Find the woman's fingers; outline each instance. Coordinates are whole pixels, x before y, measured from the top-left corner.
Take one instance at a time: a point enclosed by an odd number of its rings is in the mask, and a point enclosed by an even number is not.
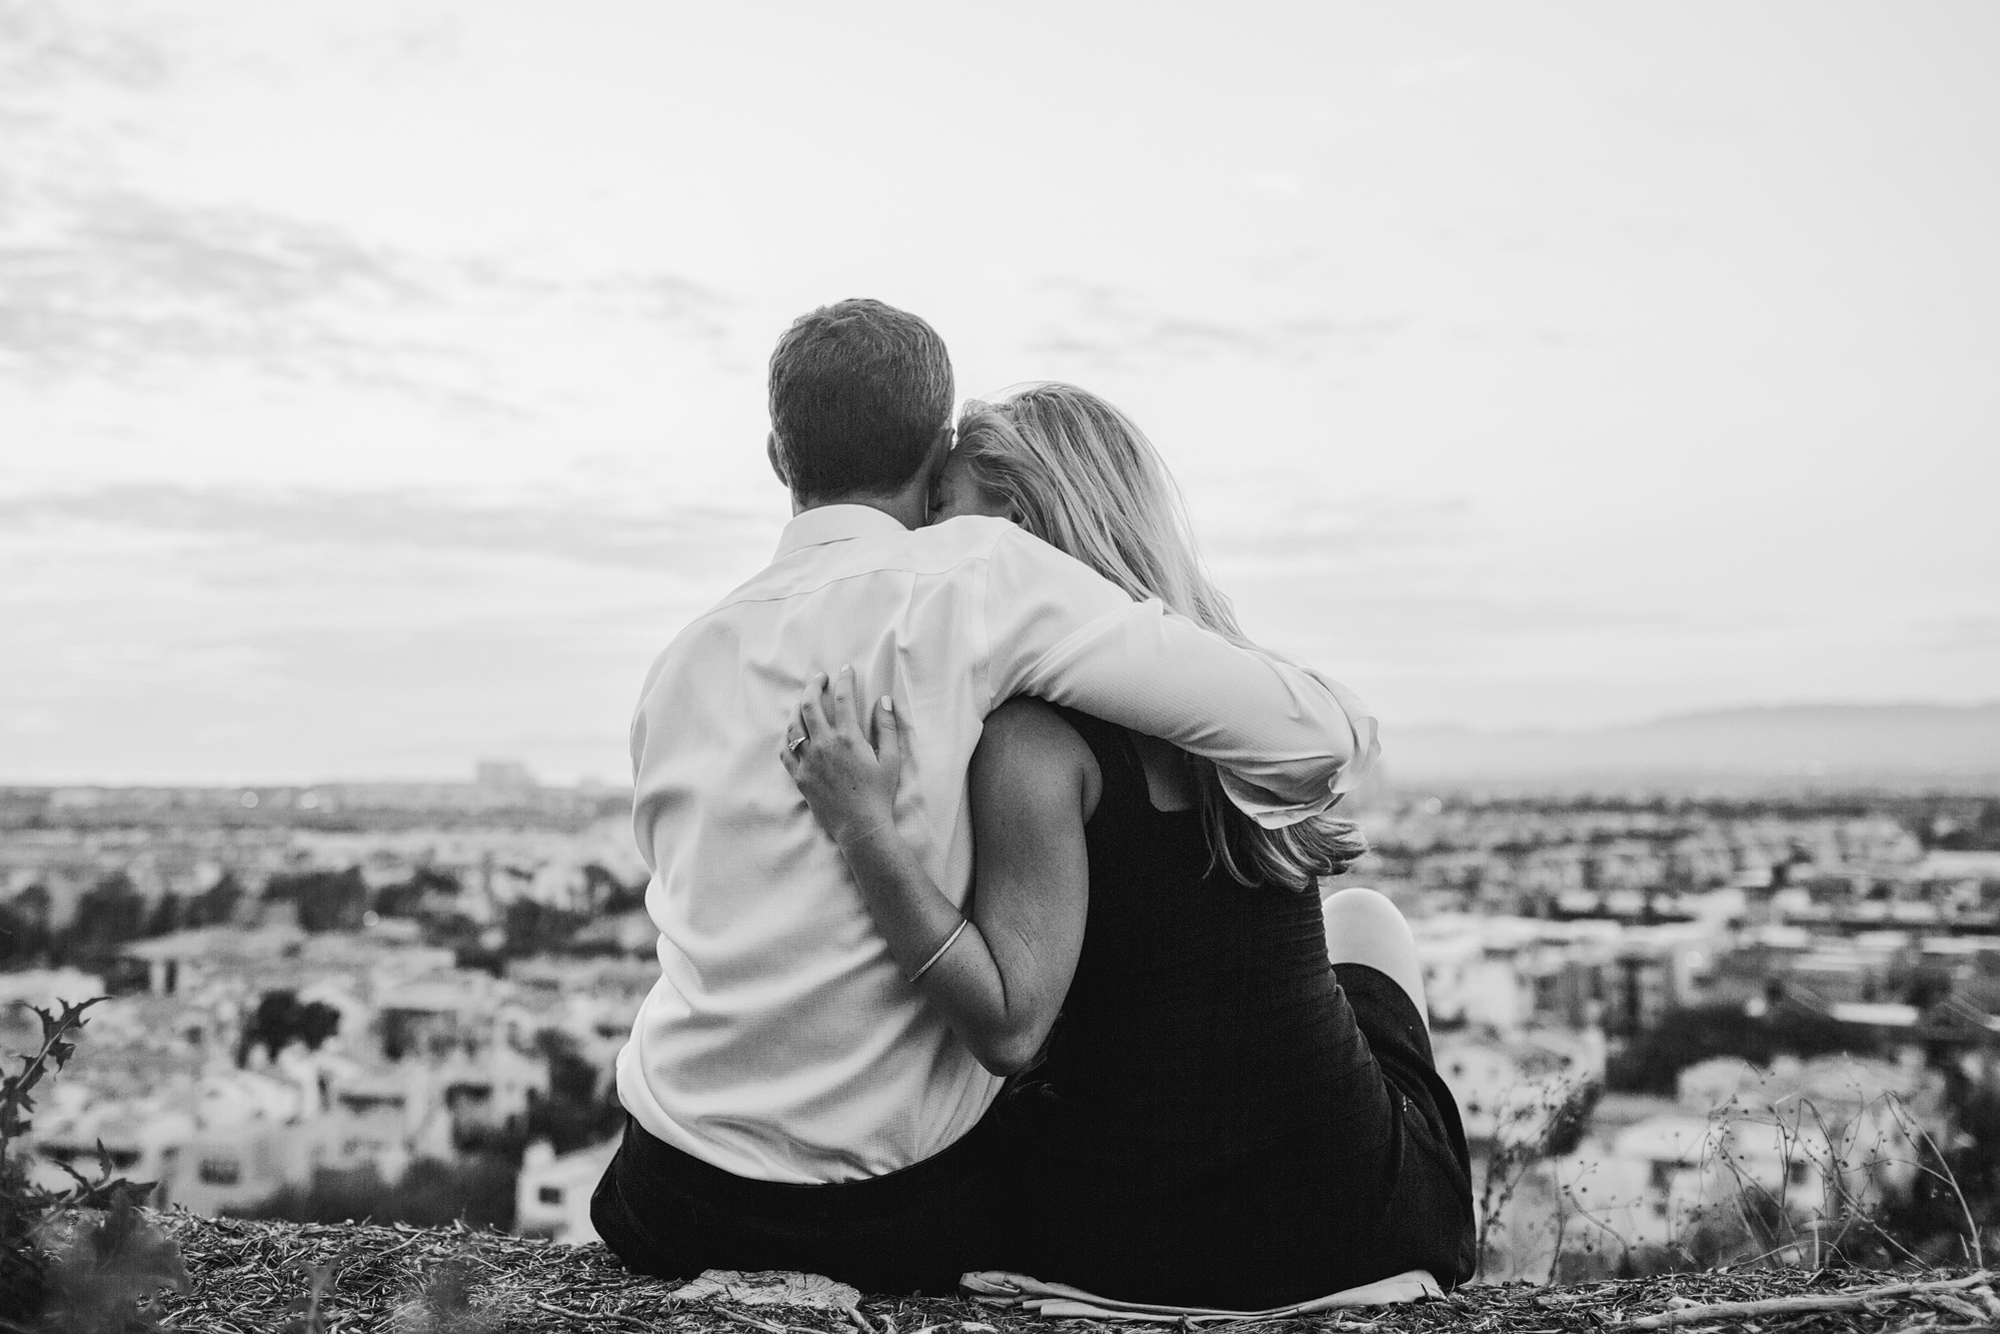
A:
[[[855,697],[855,678],[852,665],[843,667],[834,680],[832,689],[833,701],[832,718],[835,725],[843,731],[861,734],[863,730],[857,713]]]
[[[781,748],[795,765],[799,758],[799,750],[809,735],[803,711],[803,697],[795,705],[782,736]]]
[[[823,697],[829,680],[824,673],[816,673],[807,683],[801,702],[801,718],[805,735],[812,738],[830,738],[833,728],[825,710]]]
[[[878,760],[890,773],[899,775],[902,756],[902,739],[900,733],[900,723],[890,696],[884,694],[874,710],[875,747]]]
[[[808,735],[803,712],[803,698],[795,706],[780,743],[780,759],[786,770],[795,782],[800,780],[802,742]]]

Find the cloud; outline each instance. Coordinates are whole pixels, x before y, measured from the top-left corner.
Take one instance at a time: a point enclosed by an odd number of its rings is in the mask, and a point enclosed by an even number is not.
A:
[[[0,381],[31,388],[160,382],[180,387],[190,370],[238,371],[413,397],[447,407],[522,417],[563,394],[576,368],[522,349],[581,346],[667,334],[697,349],[710,368],[731,368],[723,299],[676,274],[603,270],[548,273],[516,260],[426,254],[272,209],[170,198],[168,190],[137,185],[123,164],[156,156],[173,129],[138,130],[194,96],[213,42],[188,42],[189,24],[235,21],[218,13],[173,26],[141,13],[94,13],[0,0],[0,273]],[[431,61],[454,42],[455,16],[432,8],[390,24],[334,22],[323,40],[364,64]]]
[[[1970,652],[2000,647],[2000,616],[1986,615],[1969,615],[1934,619],[1926,625],[1931,640],[1936,646],[1946,651]]]
[[[1274,565],[1303,571],[1338,564],[1349,566],[1387,562],[1406,569],[1414,559],[1428,563],[1443,551],[1463,546],[1469,507],[1461,500],[1421,502],[1356,499],[1329,501],[1318,496],[1284,495],[1261,490],[1237,501],[1245,512],[1203,536],[1204,551],[1219,565],[1243,567]]]
[[[361,349],[337,330],[325,307],[336,301],[401,305],[418,298],[421,289],[384,256],[327,232],[245,213],[170,207],[129,194],[102,193],[75,199],[45,199],[39,228],[19,218],[0,240],[0,337],[1,367],[38,378],[128,372],[149,359],[225,357],[279,370],[296,369],[307,359],[323,364],[349,360]]]
[[[1254,192],[1284,197],[1296,197],[1303,193],[1307,184],[1304,176],[1293,171],[1263,170],[1246,173],[1243,179],[1244,186]]]
[[[1524,662],[1573,661],[1610,646],[1656,643],[1687,629],[1684,615],[1639,608],[1611,606],[1536,589],[1482,587],[1461,572],[1437,571],[1407,576],[1343,577],[1322,572],[1270,571],[1258,577],[1225,580],[1253,636],[1266,628],[1282,630],[1289,642],[1314,655],[1334,645],[1341,660],[1363,660],[1380,673],[1430,672],[1481,665],[1495,671]]]
[[[1484,70],[1485,62],[1481,57],[1461,53],[1437,56],[1403,63],[1390,70],[1386,76],[1386,82],[1392,86],[1408,88],[1460,81]]]
[[[1682,609],[1627,598],[1608,599],[1589,587],[1530,578],[1495,545],[1490,525],[1470,501],[1314,494],[1294,480],[1290,490],[1264,483],[1205,495],[1204,553],[1222,588],[1234,597],[1251,634],[1281,633],[1284,647],[1346,663],[1364,659],[1379,674],[1398,676],[1484,664],[1490,667],[1539,657],[1560,661],[1596,652],[1599,645],[1715,631],[1718,618],[1706,612],[1696,622]]]
[[[449,774],[468,772],[475,756],[499,754],[525,759],[540,773],[620,777],[626,768],[622,737],[648,661],[672,634],[672,626],[657,626],[651,635],[605,633],[618,627],[585,619],[517,618],[514,622],[439,615],[426,624],[217,627],[123,658],[101,642],[51,661],[63,682],[0,683],[0,778],[31,781],[59,778],[208,777]]]
[[[430,494],[275,492],[127,486],[0,500],[0,706],[0,765],[5,777],[458,772],[479,754],[518,754],[546,773],[620,774],[624,766],[619,739],[647,663],[687,622],[769,554],[777,517],[705,505],[647,514],[615,513],[559,499],[474,509]]]
[[[1032,352],[1107,370],[1156,369],[1178,363],[1198,363],[1230,358],[1296,365],[1367,356],[1379,350],[1403,326],[1400,318],[1384,316],[1236,320],[1158,310],[1136,295],[1112,287],[1055,279],[1042,285],[1063,308],[1027,345]]]
[[[580,564],[697,573],[742,562],[744,551],[768,538],[768,516],[699,505],[652,516],[610,513],[586,505],[460,507],[417,495],[382,492],[331,494],[320,492],[263,493],[130,484],[0,501],[0,526],[81,520],[126,529],[245,541],[271,547],[344,546],[376,551],[392,548],[539,555]]]
[[[159,46],[133,33],[83,21],[75,8],[32,3],[25,0],[0,0],[0,89],[12,97],[84,80],[138,88],[156,84],[165,78],[169,67]],[[0,116],[12,109],[0,108]]]
[[[504,356],[496,330],[560,339],[556,329],[583,322],[623,322],[669,332],[726,361],[728,332],[720,313],[727,304],[710,291],[672,275],[633,272],[560,280],[489,262],[432,260],[269,213],[174,204],[127,191],[76,192],[19,186],[9,192],[26,203],[0,224],[0,377],[41,384],[65,380],[126,380],[191,364],[241,367],[285,378],[325,380],[513,414],[533,411],[516,374],[495,371]]]

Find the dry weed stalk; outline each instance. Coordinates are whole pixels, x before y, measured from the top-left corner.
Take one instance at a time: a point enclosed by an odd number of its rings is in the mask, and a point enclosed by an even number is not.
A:
[[[1483,1275],[1491,1258],[1494,1232],[1506,1228],[1500,1218],[1535,1165],[1571,1152],[1580,1140],[1603,1093],[1603,1086],[1595,1080],[1562,1080],[1546,1086],[1552,1097],[1517,1103],[1511,1087],[1501,1102],[1510,1109],[1501,1125],[1522,1132],[1510,1137],[1498,1134],[1482,1180],[1476,1248],[1479,1275]]]

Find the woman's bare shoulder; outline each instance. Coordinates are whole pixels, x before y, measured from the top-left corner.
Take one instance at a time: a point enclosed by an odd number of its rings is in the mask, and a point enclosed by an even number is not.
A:
[[[1095,808],[1101,776],[1093,753],[1079,732],[1053,706],[1031,697],[1016,697],[1005,702],[988,715],[973,761],[974,783],[988,782],[1069,787],[1082,797],[1085,817]]]
[[[984,725],[989,733],[997,731],[1024,737],[1078,735],[1057,708],[1039,699],[1027,696],[1016,696],[1003,702],[987,715]]]

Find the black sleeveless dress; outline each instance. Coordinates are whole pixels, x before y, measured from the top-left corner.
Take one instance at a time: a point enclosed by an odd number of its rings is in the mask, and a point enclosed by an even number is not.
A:
[[[1112,1298],[1252,1310],[1304,1300],[1415,1268],[1428,1268],[1447,1288],[1471,1276],[1474,1256],[1468,1149],[1453,1097],[1436,1072],[1422,1016],[1394,981],[1370,966],[1329,964],[1317,895],[1241,885],[1210,864],[1199,813],[1154,810],[1135,746],[1121,728],[1063,709],[1094,753],[1103,775],[1101,799],[1086,829],[1090,878],[1087,926],[1077,971],[1044,1061],[1012,1085],[998,1106],[1020,1270]]]

